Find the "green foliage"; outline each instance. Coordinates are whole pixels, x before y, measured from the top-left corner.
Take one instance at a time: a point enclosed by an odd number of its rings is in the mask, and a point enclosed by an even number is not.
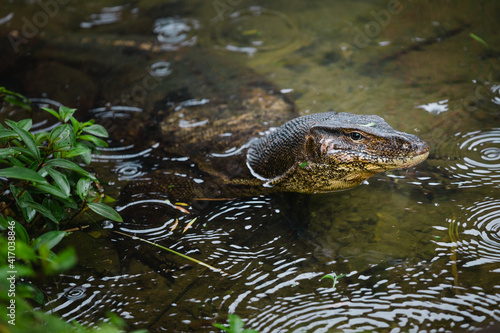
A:
[[[488,44],[488,43],[478,36],[472,33],[469,33],[469,36],[480,43],[488,49],[490,48]]]
[[[225,332],[234,333],[257,333],[259,332],[251,329],[244,329],[244,324],[243,322],[238,315],[234,314],[230,314],[228,315],[229,323],[229,327],[227,327],[221,324],[215,323],[212,325],[215,327],[224,330]]]
[[[0,87],[0,101],[4,101],[12,105],[15,105],[20,107],[26,110],[30,111],[32,110],[31,106],[31,102],[25,97],[20,94],[10,91],[5,89],[5,87]]]
[[[336,273],[331,273],[333,274],[328,274],[323,276],[320,280],[327,279],[331,279],[333,282],[332,288],[336,288],[335,287],[338,281],[338,279],[343,277],[347,275],[345,274],[341,274],[337,275]]]
[[[32,119],[26,119],[19,121],[5,120],[5,124],[0,124],[0,234],[0,319],[0,331],[33,332],[89,332],[75,323],[67,323],[42,311],[34,311],[32,305],[43,306],[45,302],[44,294],[34,283],[49,276],[61,273],[71,268],[78,261],[73,247],[64,249],[57,252],[53,251],[67,234],[64,228],[77,215],[85,211],[95,213],[110,220],[123,221],[115,210],[104,203],[105,199],[98,179],[80,166],[90,164],[97,147],[105,147],[108,134],[102,126],[95,124],[93,120],[82,123],[74,118],[75,109],[60,107],[58,111],[46,108],[44,110],[59,120],[60,124],[49,132],[31,133]],[[31,111],[29,99],[0,87],[0,100]],[[126,325],[117,319],[110,317],[111,324],[101,325],[101,332],[122,332]],[[15,303],[15,325],[4,326],[3,321],[12,319],[8,305]]]

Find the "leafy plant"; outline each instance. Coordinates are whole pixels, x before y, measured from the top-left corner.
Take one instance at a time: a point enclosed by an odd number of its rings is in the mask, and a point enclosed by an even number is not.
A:
[[[26,110],[30,111],[32,110],[31,103],[27,98],[22,95],[12,91],[7,90],[5,87],[0,87],[0,101],[4,101],[12,105],[15,105],[20,107]]]
[[[32,227],[32,222],[37,221],[42,229],[56,230],[61,222],[70,220],[75,215],[71,216],[67,212],[90,209],[100,215],[113,220],[121,221],[121,217],[112,208],[102,203],[103,195],[99,192],[100,185],[96,177],[81,167],[76,163],[79,159],[88,165],[92,159],[92,153],[98,147],[103,147],[108,144],[100,138],[105,138],[109,135],[101,125],[94,124],[93,120],[83,123],[78,122],[73,116],[76,110],[65,107],[60,107],[59,112],[46,108],[42,108],[62,122],[50,132],[41,132],[34,134],[29,132],[32,126],[31,118],[16,122],[9,120],[5,120],[7,127],[0,125],[0,164],[7,166],[0,170],[0,176],[6,180],[0,180],[0,195],[3,202],[0,212],[10,216],[9,210],[14,203],[23,217],[19,222],[24,227]]]
[[[320,280],[327,279],[331,279],[333,282],[332,288],[335,288],[336,284],[337,284],[338,280],[339,279],[347,275],[345,274],[341,274],[337,275],[336,273],[331,273],[333,274],[328,274],[323,276]]]
[[[108,138],[108,133],[102,126],[95,124],[93,120],[82,123],[74,118],[75,109],[60,107],[57,112],[47,108],[42,108],[61,122],[49,132],[32,133],[32,119],[24,119],[20,121],[5,120],[5,125],[0,124],[0,233],[0,304],[0,318],[7,318],[9,329],[0,322],[0,331],[8,331],[14,329],[19,332],[65,332],[69,330],[80,332],[88,331],[79,326],[67,323],[42,311],[33,311],[32,304],[43,306],[45,299],[43,292],[34,284],[48,276],[60,273],[72,267],[77,261],[74,248],[66,248],[56,254],[53,250],[68,233],[62,229],[79,214],[88,210],[108,219],[122,221],[121,217],[115,210],[104,203],[106,198],[99,181],[96,177],[81,166],[90,164],[97,147],[103,147],[107,145],[103,139]],[[28,99],[23,96],[0,87],[0,100],[31,111],[31,105]],[[104,331],[115,332],[120,331],[119,325],[107,325]]]
[[[251,329],[244,329],[244,323],[237,314],[229,314],[228,317],[229,323],[229,327],[227,327],[223,325],[218,323],[214,323],[213,326],[220,329],[224,330],[225,332],[234,333],[257,333],[259,332]]]

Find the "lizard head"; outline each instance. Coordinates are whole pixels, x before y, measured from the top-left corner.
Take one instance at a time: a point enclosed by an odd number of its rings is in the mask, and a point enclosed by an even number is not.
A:
[[[300,117],[286,123],[267,135],[251,143],[247,156],[247,165],[254,176],[264,181],[264,186],[278,186],[281,190],[308,193],[326,192],[351,188],[377,173],[400,168],[408,168],[425,160],[429,152],[429,146],[417,136],[395,130],[380,117],[371,115],[358,115],[347,113],[328,112]]]

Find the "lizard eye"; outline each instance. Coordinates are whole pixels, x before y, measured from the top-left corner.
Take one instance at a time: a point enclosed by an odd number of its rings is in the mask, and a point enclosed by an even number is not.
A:
[[[350,138],[354,141],[359,141],[363,139],[363,135],[358,132],[351,132],[348,134]]]

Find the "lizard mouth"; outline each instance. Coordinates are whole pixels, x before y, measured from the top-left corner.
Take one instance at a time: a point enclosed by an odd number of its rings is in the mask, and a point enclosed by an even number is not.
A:
[[[390,169],[405,168],[414,166],[424,161],[428,157],[429,153],[429,145],[422,141],[414,147],[414,151],[411,156],[395,160],[394,167]]]

